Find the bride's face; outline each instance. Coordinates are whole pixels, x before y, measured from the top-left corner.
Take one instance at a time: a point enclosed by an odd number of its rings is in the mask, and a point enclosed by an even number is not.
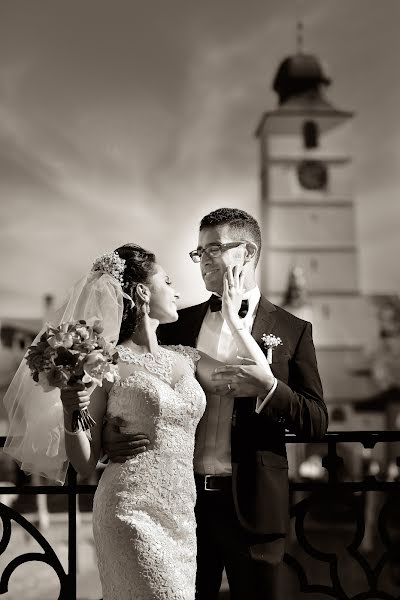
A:
[[[150,317],[159,320],[160,323],[169,323],[178,320],[177,305],[176,303],[179,295],[172,286],[171,280],[164,270],[160,265],[156,264],[153,275],[149,278],[148,285],[151,294],[150,297]]]

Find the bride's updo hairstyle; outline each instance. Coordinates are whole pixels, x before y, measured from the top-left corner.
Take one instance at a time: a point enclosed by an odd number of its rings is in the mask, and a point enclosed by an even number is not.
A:
[[[123,275],[122,287],[124,292],[130,296],[135,302],[135,306],[132,308],[130,301],[124,298],[124,308],[118,343],[119,344],[130,338],[134,332],[141,317],[142,313],[141,303],[136,294],[136,288],[139,283],[147,283],[150,276],[153,274],[156,261],[156,258],[154,254],[135,244],[126,244],[114,250],[120,257],[125,260],[125,269]]]

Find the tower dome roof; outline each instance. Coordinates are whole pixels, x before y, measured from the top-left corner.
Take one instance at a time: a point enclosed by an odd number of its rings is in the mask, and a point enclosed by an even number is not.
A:
[[[326,75],[318,58],[311,54],[298,53],[298,54],[285,58],[279,66],[273,82],[273,88],[277,93],[279,97],[279,104],[283,104],[288,100],[307,93],[320,94],[322,85],[326,86],[331,83],[330,78]]]

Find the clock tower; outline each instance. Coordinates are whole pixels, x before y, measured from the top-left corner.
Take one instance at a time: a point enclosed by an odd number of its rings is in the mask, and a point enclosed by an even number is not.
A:
[[[371,379],[359,375],[359,364],[363,349],[377,333],[376,319],[373,307],[359,292],[358,273],[358,256],[352,176],[353,168],[351,150],[353,112],[336,108],[328,98],[326,91],[331,82],[316,56],[300,52],[283,60],[274,78],[273,88],[278,97],[277,107],[263,114],[256,131],[260,146],[260,164],[262,215],[261,219],[264,244],[261,260],[261,290],[276,304],[283,305],[289,274],[296,268],[301,270],[306,282],[312,318],[314,339],[319,367],[327,403],[344,403],[371,396]]]

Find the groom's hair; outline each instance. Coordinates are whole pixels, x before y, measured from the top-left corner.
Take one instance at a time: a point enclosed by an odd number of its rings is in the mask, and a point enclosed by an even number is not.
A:
[[[243,210],[232,208],[219,208],[203,217],[200,223],[200,231],[206,228],[228,225],[233,233],[236,235],[237,239],[246,239],[253,242],[257,245],[257,252],[255,258],[255,265],[257,265],[260,256],[261,248],[261,233],[259,225],[255,218]]]

